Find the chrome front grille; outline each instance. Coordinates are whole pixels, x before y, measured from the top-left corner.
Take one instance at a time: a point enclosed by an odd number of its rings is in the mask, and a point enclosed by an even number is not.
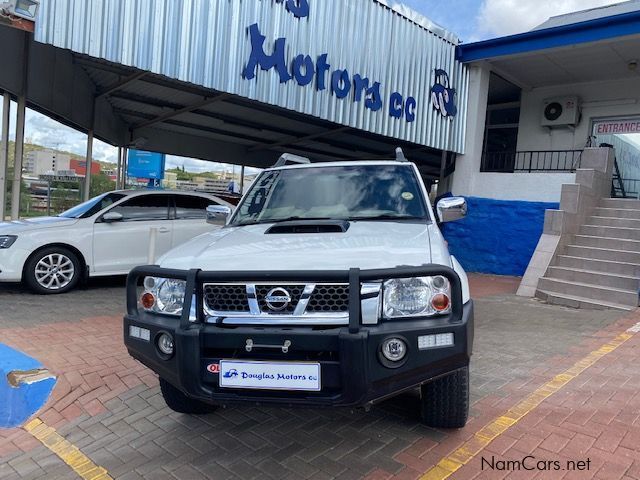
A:
[[[235,323],[225,319],[237,319],[239,323],[256,323],[251,320],[279,320],[285,323],[295,320],[303,321],[312,318],[333,318],[341,324],[348,318],[349,304],[349,284],[295,284],[291,283],[257,284],[235,284],[213,283],[203,285],[204,307],[206,316],[211,320]]]

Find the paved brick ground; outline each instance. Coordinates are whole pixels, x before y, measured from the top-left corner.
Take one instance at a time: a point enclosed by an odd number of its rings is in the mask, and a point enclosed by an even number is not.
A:
[[[172,413],[164,406],[154,375],[127,356],[121,341],[122,279],[95,282],[89,289],[58,297],[40,297],[23,293],[19,287],[0,287],[0,340],[33,355],[60,377],[52,398],[40,417],[116,478],[360,478],[368,474],[381,477],[397,476],[411,478],[426,470],[485,423],[561,370],[564,364],[592,349],[620,326],[613,323],[621,316],[614,312],[589,312],[550,306],[513,296],[518,280],[486,276],[472,276],[472,292],[477,299],[475,353],[472,366],[472,418],[467,428],[456,433],[429,429],[418,423],[416,395],[406,395],[382,404],[370,412],[342,410],[298,410],[267,408],[230,408],[199,418]],[[21,429],[0,431],[0,478],[75,478],[68,467]]]

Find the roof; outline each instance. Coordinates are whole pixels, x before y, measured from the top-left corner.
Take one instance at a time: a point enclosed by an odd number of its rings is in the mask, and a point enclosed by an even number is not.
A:
[[[455,33],[451,32],[420,13],[401,3],[393,2],[386,0],[374,0],[384,5],[401,16],[446,40],[457,45],[460,43],[459,38]]]
[[[601,17],[534,30],[528,32],[467,44],[460,45],[457,50],[457,56],[460,61],[465,62],[484,60],[511,55],[526,54],[555,48],[572,47],[578,45],[610,40],[640,34],[640,9],[635,9],[631,11],[611,16]],[[639,5],[634,0],[633,5]]]
[[[605,6],[578,11],[551,17],[546,21],[532,30],[538,30],[572,24],[593,20],[600,18],[609,17],[640,10],[640,0],[630,0]]]

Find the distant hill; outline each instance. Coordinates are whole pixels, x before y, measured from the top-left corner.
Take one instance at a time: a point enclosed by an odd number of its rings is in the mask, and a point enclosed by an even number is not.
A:
[[[24,143],[24,151],[25,157],[30,152],[35,151],[48,150],[60,154],[64,154],[76,159],[84,161],[86,158],[85,156],[53,148],[49,148],[31,143]],[[11,141],[9,143],[9,166],[14,166],[15,149],[15,142]],[[101,166],[102,170],[109,170],[116,169],[117,165],[114,163],[106,162],[94,159],[94,162],[99,163]]]

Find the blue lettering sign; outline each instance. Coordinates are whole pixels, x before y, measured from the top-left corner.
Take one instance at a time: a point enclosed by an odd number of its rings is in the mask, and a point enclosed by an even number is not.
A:
[[[398,118],[402,118],[403,114],[403,98],[401,94],[397,92],[392,93],[390,98],[389,113],[391,117]]]
[[[351,83],[349,73],[347,70],[335,70],[332,75],[332,90],[335,94],[337,98],[342,99],[348,95],[351,88]]]
[[[275,67],[280,77],[280,83],[287,83],[292,77],[288,72],[285,57],[285,48],[286,38],[280,38],[276,40],[274,50],[271,55],[267,55],[264,50],[264,44],[266,37],[262,35],[257,24],[253,24],[249,28],[251,43],[251,54],[248,62],[243,74],[244,78],[250,80],[255,78],[256,67],[260,66],[262,70],[267,71]]]
[[[357,103],[363,100],[366,109],[376,112],[383,108],[383,102],[380,82],[371,82],[369,78],[358,73],[351,77],[348,69],[332,69],[326,53],[319,55],[315,63],[309,55],[299,54],[291,60],[289,72],[286,55],[287,47],[285,38],[275,39],[273,50],[270,54],[264,51],[266,38],[261,32],[258,24],[253,24],[248,29],[251,45],[250,57],[243,71],[243,77],[248,80],[255,79],[258,66],[264,71],[275,69],[278,74],[280,83],[287,83],[293,78],[301,88],[310,85],[315,78],[316,91],[325,91],[330,82],[331,92],[339,99],[345,99],[353,89],[353,101]],[[393,92],[389,98],[389,115],[400,120],[404,117],[407,122],[415,122],[418,105],[415,97],[409,96],[406,101],[400,92]],[[434,86],[432,90],[434,107],[446,109],[447,115],[455,116],[455,106],[452,101],[456,91],[448,88],[448,76],[446,76],[447,87],[439,87],[447,90],[443,93]],[[298,18],[309,17],[309,0],[276,0],[278,4],[285,2],[286,9]]]
[[[313,61],[310,56],[299,55],[294,59],[293,66],[293,75],[297,82],[301,86],[305,86],[312,82],[313,78],[315,74],[315,69]],[[304,74],[301,72],[304,67]]]
[[[379,110],[383,107],[382,97],[380,91],[381,84],[379,82],[375,82],[372,87],[367,90],[367,98],[365,102],[365,107],[375,112]]]
[[[431,91],[432,103],[435,110],[439,111],[443,117],[453,119],[457,114],[457,109],[455,102],[456,90],[450,87],[449,77],[446,71],[439,69],[435,69],[435,81]]]
[[[323,54],[318,57],[316,66],[317,76],[317,90],[321,91],[326,89],[325,78],[325,74],[330,70],[331,66],[327,62],[327,54]]]
[[[308,0],[286,0],[285,4],[287,11],[291,12],[296,18],[301,18],[309,16],[309,5]],[[283,0],[275,0],[279,3],[283,3]]]

